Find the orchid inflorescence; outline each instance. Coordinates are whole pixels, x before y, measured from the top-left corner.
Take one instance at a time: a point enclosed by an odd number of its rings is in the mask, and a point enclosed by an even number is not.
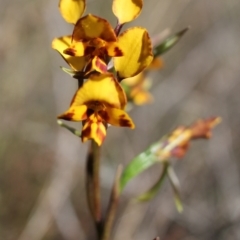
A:
[[[59,52],[71,69],[62,67],[63,71],[69,74],[78,81],[78,89],[71,102],[69,109],[57,117],[69,121],[81,121],[83,126],[81,133],[75,129],[65,124],[59,120],[58,123],[81,138],[83,142],[91,139],[90,150],[87,157],[86,180],[86,189],[89,208],[96,224],[97,231],[101,240],[108,240],[120,195],[127,183],[153,165],[162,165],[162,172],[156,183],[146,192],[140,195],[137,200],[144,201],[149,200],[157,194],[164,179],[168,177],[173,189],[175,202],[178,210],[182,211],[178,182],[170,162],[171,158],[182,158],[186,153],[192,141],[198,139],[210,139],[212,129],[222,120],[218,116],[199,120],[187,127],[183,126],[176,128],[171,134],[167,135],[134,158],[124,169],[118,168],[109,203],[108,212],[104,219],[101,215],[99,172],[99,150],[106,136],[107,130],[110,125],[114,126],[135,128],[133,121],[124,108],[129,104],[142,105],[152,101],[152,97],[148,90],[151,84],[147,74],[150,70],[162,68],[164,62],[158,57],[174,46],[188,29],[186,28],[174,35],[167,38],[161,43],[154,41],[153,47],[147,29],[140,27],[132,27],[122,32],[123,25],[137,18],[142,10],[143,0],[113,0],[112,9],[118,21],[114,29],[106,19],[90,14],[83,16],[86,6],[86,0],[60,0],[59,9],[63,18],[74,26],[72,34],[56,38],[52,41],[52,47]]]
[[[109,124],[115,126],[134,128],[134,124],[131,118],[125,111],[127,100],[126,94],[120,83],[125,79],[135,77],[150,65],[153,61],[152,44],[147,30],[141,27],[132,27],[121,33],[122,25],[137,18],[141,11],[143,5],[142,0],[130,1],[132,0],[114,0],[112,6],[113,12],[117,18],[117,24],[114,30],[106,19],[90,14],[82,17],[86,6],[85,0],[60,0],[59,5],[60,12],[65,20],[70,23],[74,24],[73,34],[54,39],[51,46],[60,53],[63,58],[71,68],[70,70],[63,69],[79,80],[79,88],[72,100],[70,108],[57,118],[72,121],[82,121],[83,125],[81,137],[83,142],[89,139],[93,139],[98,145],[101,145],[106,136],[106,131]]]

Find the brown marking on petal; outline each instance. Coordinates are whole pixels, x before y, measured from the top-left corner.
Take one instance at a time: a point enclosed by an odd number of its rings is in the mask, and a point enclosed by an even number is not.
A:
[[[96,48],[95,55],[96,55],[100,58],[102,59],[106,58],[107,55],[108,57],[108,53],[106,47],[102,47],[97,49]]]
[[[71,56],[75,56],[76,54],[76,49],[70,48],[68,48],[64,50],[63,53]]]
[[[114,50],[115,56],[123,56],[124,55],[122,51],[119,47],[115,47]]]
[[[105,108],[104,104],[100,101],[88,101],[90,102],[86,102],[86,104],[88,108],[93,110],[93,112],[98,112],[104,109]]]
[[[89,108],[88,107],[86,114],[88,118],[94,113],[94,110]]]
[[[110,118],[107,112],[102,110],[103,111],[99,111],[98,113],[102,119],[106,122],[109,122]]]
[[[91,46],[87,46],[84,50],[84,57],[86,55],[90,55],[91,54],[95,51],[95,47]]]
[[[119,122],[120,126],[128,127],[132,127],[132,126],[131,122],[127,119],[120,119]]]
[[[87,123],[85,123],[89,125],[83,130],[82,131],[81,137],[83,141],[83,137],[89,138],[91,133],[91,124]]]
[[[123,114],[119,116],[119,122],[120,126],[128,127],[132,127],[132,124],[130,120],[125,118],[125,115]]]
[[[71,121],[74,115],[74,112],[70,112],[72,113],[65,113],[61,115],[60,115],[56,118],[60,119],[63,119],[69,121]]]

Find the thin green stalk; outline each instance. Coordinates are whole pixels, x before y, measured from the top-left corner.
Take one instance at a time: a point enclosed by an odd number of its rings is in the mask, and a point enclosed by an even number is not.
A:
[[[119,200],[120,192],[120,179],[122,171],[122,166],[120,165],[117,170],[114,183],[113,185],[107,212],[106,217],[104,221],[102,232],[102,234],[100,240],[108,240],[110,236],[113,224],[115,217],[116,212]]]
[[[101,206],[100,185],[100,169],[99,171],[100,163],[100,147],[96,144],[94,140],[91,140],[91,142],[87,158],[86,169],[86,184],[87,200],[91,214],[95,223],[98,234],[100,237],[101,227]]]
[[[137,197],[137,200],[140,201],[148,201],[155,197],[156,195],[159,191],[165,179],[168,174],[169,162],[165,161],[164,163],[163,161],[163,168],[160,176],[156,183],[146,192]]]

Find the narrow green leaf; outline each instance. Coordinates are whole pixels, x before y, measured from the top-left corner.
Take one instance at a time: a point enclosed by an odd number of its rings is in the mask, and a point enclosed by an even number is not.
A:
[[[152,198],[156,196],[156,195],[159,191],[167,175],[169,163],[166,161],[164,162],[163,163],[163,168],[160,177],[156,183],[146,192],[137,197],[137,200],[140,201],[148,201],[152,199]]]
[[[157,142],[149,147],[146,151],[140,154],[131,161],[128,166],[124,169],[120,182],[120,187],[121,191],[122,191],[128,182],[133,178],[148,168],[154,164],[159,161],[156,155],[156,153],[159,149],[161,145],[161,142]]]
[[[183,207],[182,202],[179,196],[180,195],[177,195],[174,191],[174,200],[176,208],[179,213],[182,213],[183,211]]]
[[[72,78],[75,74],[77,72],[71,69],[66,68],[61,66],[60,68],[66,73],[70,75]]]
[[[168,37],[164,42],[155,47],[153,51],[154,51],[154,57],[156,57],[163,54],[164,53],[171,49],[181,38],[189,29],[189,27],[186,28],[181,31],[177,33],[172,36]]]
[[[183,207],[180,195],[180,186],[179,181],[172,167],[170,166],[169,166],[167,171],[170,182],[173,189],[175,205],[178,212],[181,213],[183,211]]]
[[[60,125],[60,126],[65,128],[71,132],[75,135],[79,137],[81,137],[81,132],[72,127],[71,127],[64,123],[60,120],[57,120],[58,125]]]
[[[76,79],[78,79],[83,80],[83,79],[88,77],[89,76],[85,75],[85,73],[81,71],[74,71],[74,70],[63,67],[60,67],[64,72],[68,74],[72,77]]]

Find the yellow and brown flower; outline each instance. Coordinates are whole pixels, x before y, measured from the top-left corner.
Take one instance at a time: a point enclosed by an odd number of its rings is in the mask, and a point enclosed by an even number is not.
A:
[[[94,70],[103,73],[107,71],[107,64],[109,60],[109,57],[118,57],[124,55],[122,50],[117,41],[117,37],[114,31],[109,23],[105,19],[95,16],[91,14],[88,14],[77,22],[73,31],[72,38],[72,42],[69,48],[65,49],[64,53],[73,57],[79,57],[88,56],[89,61],[86,67],[86,72]]]
[[[60,11],[63,17],[66,21],[75,25],[72,36],[65,36],[53,39],[52,47],[59,52],[72,69],[76,71],[83,71],[88,73],[94,70],[98,72],[103,73],[107,71],[107,64],[112,56],[114,59],[114,66],[119,80],[129,77],[133,77],[139,73],[151,63],[153,57],[152,50],[151,41],[147,32],[146,29],[139,27],[134,27],[126,30],[118,36],[119,32],[114,30],[108,22],[108,21],[102,18],[89,14],[81,18],[85,8],[85,0],[61,0],[59,4]],[[112,10],[118,20],[118,27],[137,18],[141,11],[143,5],[142,0],[135,0],[134,2],[131,0],[113,0]]]
[[[111,73],[104,74],[92,74],[90,77],[77,92],[74,97],[71,104],[70,108],[64,113],[57,118],[73,121],[83,121],[82,137],[82,141],[84,142],[89,139],[93,139],[99,145],[101,145],[106,135],[106,128],[108,123],[114,126],[127,127],[134,128],[134,124],[128,114],[124,110],[126,103],[126,97],[124,92],[122,88],[118,82]]]

